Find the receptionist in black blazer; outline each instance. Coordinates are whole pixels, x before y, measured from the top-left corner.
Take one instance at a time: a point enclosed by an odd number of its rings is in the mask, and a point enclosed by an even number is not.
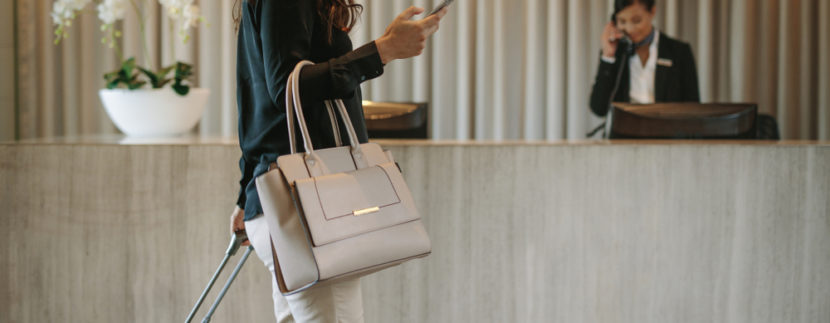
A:
[[[673,39],[662,33],[652,25],[657,9],[655,0],[615,0],[614,21],[608,23],[601,36],[602,50],[599,66],[590,98],[590,109],[598,116],[606,115],[611,102],[647,103],[666,102],[699,102],[700,98],[696,65],[690,45],[681,41]]]

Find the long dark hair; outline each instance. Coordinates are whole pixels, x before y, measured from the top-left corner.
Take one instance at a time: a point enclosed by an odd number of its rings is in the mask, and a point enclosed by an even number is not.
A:
[[[354,3],[354,0],[316,0],[316,6],[318,15],[327,26],[326,33],[328,41],[332,42],[332,29],[336,29],[348,32],[353,28],[362,12],[364,6]],[[239,0],[235,0],[233,12],[233,17],[235,30],[238,30],[242,15],[241,10],[243,1]],[[246,0],[252,4],[256,1],[270,1],[268,0]],[[312,1],[310,0],[299,0],[302,1]]]

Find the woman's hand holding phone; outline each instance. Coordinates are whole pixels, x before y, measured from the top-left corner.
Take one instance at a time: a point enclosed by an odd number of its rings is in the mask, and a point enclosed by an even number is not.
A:
[[[420,55],[423,51],[426,45],[426,40],[439,29],[440,20],[446,15],[448,8],[443,8],[436,13],[419,20],[412,20],[413,16],[423,13],[425,9],[412,6],[405,10],[393,20],[387,28],[383,36],[377,39],[375,42],[383,64],[386,64],[396,59],[404,59]]]
[[[614,58],[618,46],[620,41],[624,36],[622,32],[617,29],[615,23],[612,21],[607,23],[602,33],[601,39],[602,45],[602,55],[607,58]]]

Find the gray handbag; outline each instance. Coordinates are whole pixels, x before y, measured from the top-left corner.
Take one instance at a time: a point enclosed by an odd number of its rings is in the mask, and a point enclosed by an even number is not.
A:
[[[333,109],[338,112],[348,133],[349,145],[317,150],[313,148],[301,106],[298,83],[301,69],[312,62],[300,62],[289,77],[286,90],[286,112],[291,154],[281,156],[268,172],[256,178],[258,192],[270,233],[277,281],[283,294],[292,294],[320,283],[361,276],[396,265],[411,259],[427,256],[431,251],[430,240],[423,226],[409,189],[391,155],[375,143],[359,144],[356,133],[342,101],[326,102],[326,106],[335,126]],[[295,145],[294,118],[295,112],[305,148],[305,153],[297,153]]]

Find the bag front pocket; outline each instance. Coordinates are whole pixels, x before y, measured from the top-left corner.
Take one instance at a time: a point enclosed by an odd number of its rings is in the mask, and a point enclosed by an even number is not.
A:
[[[392,162],[384,164],[355,171],[302,179],[295,182],[296,193],[301,205],[302,213],[305,218],[314,246],[319,246],[385,228],[419,219],[419,215],[411,205],[407,205],[411,198],[399,174],[389,174],[398,170]]]

